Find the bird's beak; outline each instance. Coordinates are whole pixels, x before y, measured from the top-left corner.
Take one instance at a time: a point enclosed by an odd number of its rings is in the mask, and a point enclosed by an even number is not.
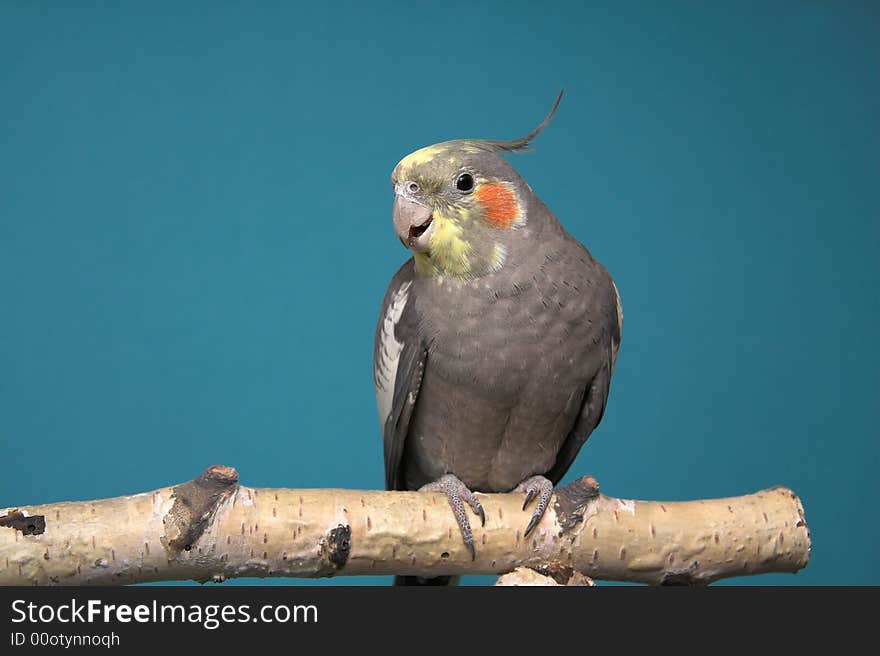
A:
[[[398,193],[395,197],[393,209],[393,221],[398,237],[405,247],[416,252],[425,253],[429,251],[431,234],[433,230],[433,218],[431,208]]]

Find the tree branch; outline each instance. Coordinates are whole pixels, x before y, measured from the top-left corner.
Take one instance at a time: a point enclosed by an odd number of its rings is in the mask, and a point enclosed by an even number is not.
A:
[[[239,485],[235,469],[215,465],[191,482],[146,493],[95,501],[57,503],[0,510],[0,585],[113,584],[190,579],[206,581],[237,577],[322,577],[338,575],[411,575],[504,574],[523,566],[563,584],[577,574],[598,579],[664,584],[705,584],[725,577],[773,572],[796,572],[809,562],[810,540],[801,502],[790,489],[779,487],[735,498],[679,502],[654,502],[617,499],[601,495],[594,479],[585,477],[557,490],[544,519],[527,539],[522,534],[531,512],[522,510],[523,494],[480,494],[486,514],[485,528],[472,518],[478,555],[472,562],[444,495],[438,493],[357,491],[353,490],[252,488]],[[511,580],[528,580],[521,572]]]

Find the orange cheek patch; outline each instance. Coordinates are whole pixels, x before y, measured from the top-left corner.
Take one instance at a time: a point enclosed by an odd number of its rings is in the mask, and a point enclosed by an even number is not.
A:
[[[510,228],[520,215],[520,207],[515,195],[508,185],[503,183],[487,183],[480,186],[474,194],[483,206],[485,220],[495,228]]]

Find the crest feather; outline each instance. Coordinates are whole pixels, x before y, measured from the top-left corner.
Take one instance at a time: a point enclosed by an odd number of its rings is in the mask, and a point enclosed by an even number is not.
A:
[[[514,152],[528,149],[530,144],[546,127],[554,116],[561,101],[564,91],[561,89],[549,113],[537,127],[525,136],[510,141],[496,140],[467,140],[468,144],[474,147],[491,152]]]

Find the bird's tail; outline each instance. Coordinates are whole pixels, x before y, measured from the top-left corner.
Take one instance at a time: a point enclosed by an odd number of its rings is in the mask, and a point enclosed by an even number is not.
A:
[[[395,576],[393,586],[444,586],[457,585],[459,581],[460,576],[421,577],[417,576]]]

